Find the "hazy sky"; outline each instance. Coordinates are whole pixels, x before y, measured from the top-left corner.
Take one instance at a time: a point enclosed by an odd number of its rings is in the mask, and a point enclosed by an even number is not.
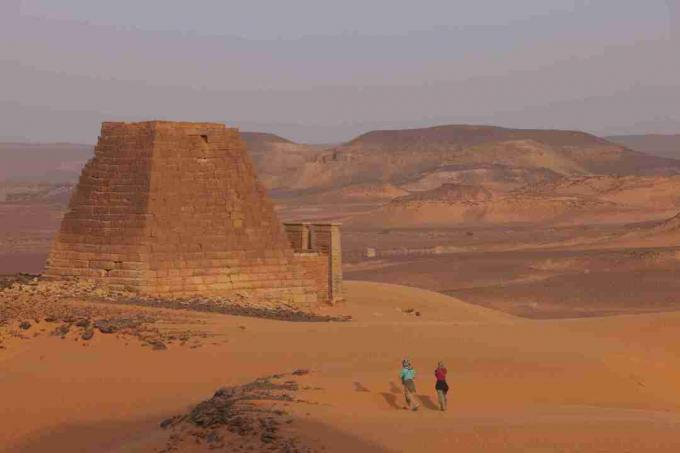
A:
[[[577,128],[601,134],[653,132],[680,133],[680,0],[313,0],[0,0],[0,139],[95,142],[101,120],[179,119],[220,121],[247,129],[269,130],[300,141],[327,142],[345,140],[370,129],[450,123],[483,123],[519,127]]]

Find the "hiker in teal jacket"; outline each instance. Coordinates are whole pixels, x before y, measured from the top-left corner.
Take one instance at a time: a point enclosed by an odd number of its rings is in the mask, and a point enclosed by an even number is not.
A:
[[[404,390],[405,401],[408,409],[415,411],[418,409],[419,405],[415,400],[416,389],[415,384],[415,375],[416,373],[408,359],[404,359],[402,362],[402,368],[400,373],[400,377]]]

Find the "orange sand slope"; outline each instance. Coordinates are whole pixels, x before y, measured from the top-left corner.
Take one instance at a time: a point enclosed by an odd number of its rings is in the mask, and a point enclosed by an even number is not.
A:
[[[346,305],[326,310],[331,314],[353,313],[354,323],[292,323],[220,315],[190,314],[192,327],[206,334],[202,347],[195,349],[171,345],[166,351],[150,351],[131,339],[97,335],[86,348],[79,342],[44,336],[11,342],[0,353],[0,450],[12,451],[159,451],[168,436],[157,423],[210,396],[218,387],[247,382],[259,376],[300,368],[312,369],[299,396],[306,401],[286,408],[296,417],[293,425],[311,441],[326,445],[328,451],[593,452],[680,451],[680,391],[680,313],[553,321],[528,321],[475,306],[435,293],[400,286],[348,281]],[[417,412],[404,411],[398,376],[399,361],[407,355],[416,366],[421,409]],[[438,359],[447,362],[450,376],[449,412],[436,411],[432,371]],[[186,327],[167,324],[168,330]]]

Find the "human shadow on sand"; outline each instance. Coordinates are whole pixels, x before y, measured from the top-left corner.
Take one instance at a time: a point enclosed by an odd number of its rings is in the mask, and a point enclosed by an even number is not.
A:
[[[353,384],[356,392],[370,392],[370,391],[367,387],[363,386],[360,382],[356,381]]]
[[[403,407],[398,404],[397,401],[397,397],[395,394],[386,392],[379,393],[385,400],[388,405],[394,409],[403,409]]]
[[[399,387],[392,381],[390,383],[390,392],[394,394],[400,394],[404,391]]]
[[[434,401],[430,396],[424,395],[417,395],[418,398],[422,403],[425,408],[432,410],[440,410],[439,406]]]

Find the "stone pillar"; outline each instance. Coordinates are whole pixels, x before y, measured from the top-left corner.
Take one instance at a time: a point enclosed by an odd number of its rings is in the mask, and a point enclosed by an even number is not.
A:
[[[342,280],[343,282],[342,269],[342,254],[340,232],[340,223],[325,223],[321,224],[313,224],[311,230],[311,249],[316,250],[328,256],[329,264],[328,278],[329,280],[329,301],[332,303],[343,299]]]
[[[292,248],[297,252],[311,250],[311,242],[310,225],[307,223],[284,223],[285,230]]]

